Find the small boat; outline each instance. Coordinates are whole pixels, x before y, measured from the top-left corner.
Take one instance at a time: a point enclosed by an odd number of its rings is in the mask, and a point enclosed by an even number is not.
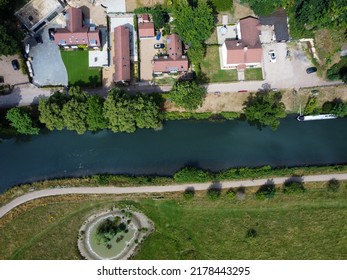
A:
[[[298,121],[308,121],[319,120],[323,120],[336,119],[338,116],[334,114],[328,114],[310,115],[306,115],[306,116],[301,113],[301,104],[300,106],[300,110],[299,114],[297,118]]]

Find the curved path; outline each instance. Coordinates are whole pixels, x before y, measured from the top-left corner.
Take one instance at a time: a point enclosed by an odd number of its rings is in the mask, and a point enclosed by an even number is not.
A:
[[[313,175],[298,177],[280,177],[263,179],[251,180],[227,181],[220,182],[198,183],[176,185],[158,186],[121,187],[115,187],[111,186],[107,187],[73,187],[69,188],[59,187],[52,189],[47,189],[30,192],[14,199],[10,202],[0,208],[0,218],[17,206],[34,199],[51,196],[70,194],[120,194],[145,193],[182,192],[188,188],[194,188],[195,191],[206,190],[212,185],[214,185],[224,189],[229,188],[245,187],[260,186],[270,182],[274,184],[281,184],[290,179],[291,181],[316,182],[328,181],[332,179],[341,180],[347,180],[347,173],[342,174],[335,174]]]

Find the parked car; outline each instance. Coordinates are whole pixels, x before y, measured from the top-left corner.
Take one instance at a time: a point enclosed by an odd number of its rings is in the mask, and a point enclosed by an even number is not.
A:
[[[19,63],[17,59],[13,60],[12,59],[11,63],[14,70],[19,70],[20,66],[19,67]]]
[[[165,47],[166,46],[162,43],[156,43],[155,45],[154,43],[154,48],[157,49],[161,49]]]
[[[310,67],[306,69],[306,73],[309,74],[313,73],[317,71],[317,68],[315,67]]]
[[[35,39],[37,43],[41,43],[42,45],[43,41],[41,35],[37,35],[36,37],[35,35]]]
[[[270,50],[268,54],[269,54],[270,60],[270,62],[275,63],[276,61],[276,55],[274,50]]]
[[[50,28],[48,29],[49,39],[52,41],[54,41],[55,37],[54,39],[55,29],[56,28]]]

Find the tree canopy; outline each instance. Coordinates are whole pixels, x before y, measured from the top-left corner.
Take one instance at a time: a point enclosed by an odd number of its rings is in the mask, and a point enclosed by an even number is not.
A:
[[[9,110],[6,115],[6,119],[10,121],[10,125],[16,129],[18,133],[22,134],[33,135],[38,134],[39,132],[39,128],[35,127],[29,114],[22,108],[21,108],[16,107]]]
[[[178,106],[188,110],[194,110],[201,106],[203,103],[206,93],[206,89],[202,86],[198,85],[195,81],[185,81],[183,82],[177,81],[170,92],[170,97],[173,102]]]
[[[187,1],[180,1],[174,6],[173,11],[174,21],[173,23],[174,27],[174,31],[179,35],[183,42],[191,46],[201,46],[202,43],[210,37],[215,26],[213,10],[208,3],[208,1],[198,0],[194,6],[190,6]]]
[[[115,88],[109,92],[104,104],[104,116],[108,123],[108,127],[114,132],[134,132],[138,128],[157,128],[160,124],[160,109],[152,97],[143,95],[131,96],[117,88]]]
[[[18,41],[16,40],[4,25],[0,24],[0,55],[4,55],[6,56],[15,54],[18,51],[19,47]]]
[[[257,125],[259,129],[263,127],[270,126],[275,131],[280,123],[279,119],[286,117],[285,106],[281,101],[282,95],[280,92],[272,92],[260,91],[255,94],[251,94],[248,98],[244,105],[244,113],[248,122]]]

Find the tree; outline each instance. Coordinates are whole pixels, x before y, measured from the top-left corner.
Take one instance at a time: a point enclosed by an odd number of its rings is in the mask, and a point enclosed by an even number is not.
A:
[[[60,92],[55,92],[55,93],[48,98],[49,99],[40,98],[38,107],[40,114],[39,118],[40,122],[46,125],[49,130],[55,130],[53,129],[61,130],[65,128],[65,124],[64,119],[62,115],[62,110],[64,105],[70,98],[68,95]]]
[[[107,128],[108,124],[103,115],[103,101],[100,96],[95,95],[88,97],[87,104],[87,114],[86,121],[88,126],[88,130],[95,131]]]
[[[333,109],[332,107],[331,113],[337,115],[337,116],[342,117],[347,116],[347,103],[339,102],[341,103],[338,103],[334,104]]]
[[[163,28],[166,23],[168,23],[170,18],[166,8],[159,4],[157,4],[149,11],[152,15],[155,28],[155,29],[159,30],[159,29]]]
[[[17,131],[18,133],[23,134],[31,135],[35,135],[39,133],[39,128],[35,127],[34,128],[33,122],[29,114],[21,108],[16,107],[9,110],[6,115],[6,119],[10,121],[10,125],[14,127]]]
[[[66,129],[75,131],[79,134],[84,134],[87,130],[87,125],[86,121],[87,115],[87,103],[85,102],[79,102],[76,98],[72,98],[64,105],[61,113]]]
[[[104,103],[104,116],[108,123],[108,127],[114,132],[129,132],[127,133],[135,132],[136,128],[135,120],[134,111],[133,105],[129,96],[119,89],[115,88],[110,91]]]
[[[275,131],[280,123],[279,119],[286,116],[284,104],[281,102],[282,94],[279,92],[268,92],[260,91],[255,94],[251,94],[248,98],[244,105],[244,113],[248,122],[252,124],[256,124],[260,128],[267,126],[270,126]]]
[[[170,92],[170,97],[172,100],[176,105],[188,110],[194,110],[201,106],[204,100],[206,93],[206,89],[202,86],[198,85],[196,82],[192,81],[187,81],[183,82],[177,81]]]
[[[19,49],[19,45],[16,39],[9,33],[7,28],[4,25],[0,24],[0,55],[4,55],[6,56],[15,54],[18,50]]]
[[[84,134],[87,129],[87,107],[88,109],[87,100],[87,94],[78,87],[71,87],[69,91],[69,96],[70,98],[63,106],[61,114],[63,119],[64,125],[67,129],[75,131],[79,134]]]
[[[241,3],[249,5],[256,15],[263,16],[269,15],[273,12],[280,7],[283,1],[281,0],[241,0]]]
[[[178,34],[183,41],[191,46],[201,46],[203,42],[209,38],[215,25],[214,18],[213,10],[208,3],[208,1],[201,0],[197,0],[196,5],[190,7],[187,1],[180,1],[174,6],[173,11],[173,15],[175,19],[173,23],[174,27],[174,31]]]
[[[160,115],[160,109],[153,99],[153,97],[138,95],[133,100],[133,104],[135,112],[135,118],[136,126],[140,128],[156,128],[160,126],[159,113]]]

